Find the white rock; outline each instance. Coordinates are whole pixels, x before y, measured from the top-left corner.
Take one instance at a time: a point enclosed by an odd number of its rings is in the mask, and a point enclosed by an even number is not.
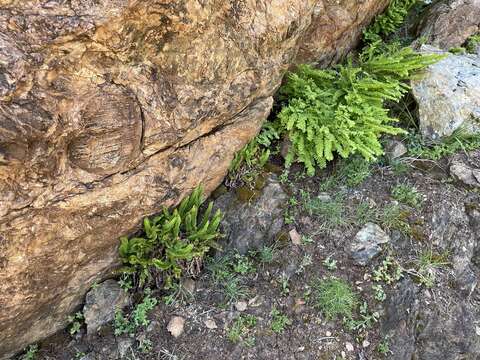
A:
[[[346,342],[345,345],[346,348],[348,352],[352,352],[354,351],[354,347],[350,342]]]
[[[236,310],[242,312],[246,310],[247,308],[247,303],[244,301],[238,301],[235,305]]]
[[[206,319],[204,323],[207,328],[210,329],[216,329],[217,327],[217,326],[216,322],[212,319]]]
[[[167,326],[167,330],[171,333],[172,336],[176,338],[182,334],[184,330],[185,319],[183,317],[177,316],[173,316],[175,317],[172,317]]]
[[[480,90],[480,55],[456,55],[445,53],[448,57],[438,62],[429,66],[425,73],[420,79],[412,81],[412,92],[419,106],[420,130],[423,136],[429,139],[436,139],[451,135],[459,126],[472,133],[480,131]],[[439,50],[430,46],[422,46],[421,51],[427,53],[439,53]]]

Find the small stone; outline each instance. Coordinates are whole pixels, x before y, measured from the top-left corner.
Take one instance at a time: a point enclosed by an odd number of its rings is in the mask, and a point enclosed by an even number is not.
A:
[[[373,223],[367,223],[356,235],[350,247],[351,256],[356,263],[364,266],[373,258],[380,253],[382,249],[380,245],[389,242],[390,240],[389,236],[377,225]]]
[[[204,323],[207,328],[210,329],[216,329],[217,327],[217,326],[216,322],[212,319],[206,319]]]
[[[328,331],[324,334],[328,337],[331,337],[332,335],[333,334],[329,331]]]
[[[364,340],[362,343],[362,347],[364,348],[368,348],[366,347],[370,346],[370,342],[368,340]]]
[[[291,240],[294,245],[301,245],[301,236],[294,227],[293,229],[289,231],[289,235]]]
[[[244,301],[238,301],[235,305],[236,310],[242,312],[246,310],[247,308],[247,303]]]
[[[354,351],[354,347],[350,342],[346,342],[345,345],[346,348],[348,352],[352,352]]]
[[[391,139],[387,144],[385,150],[386,155],[388,159],[393,160],[399,158],[407,153],[407,147],[400,141],[395,139]]]
[[[449,169],[452,176],[454,178],[458,181],[462,182],[466,185],[476,187],[480,187],[480,168],[472,166],[469,164],[461,160],[460,156],[456,156],[452,161]],[[480,158],[480,152],[478,152],[478,158]]]
[[[167,330],[171,333],[172,336],[176,338],[182,334],[184,330],[185,319],[182,317],[178,316],[174,316],[169,322],[167,326]]]

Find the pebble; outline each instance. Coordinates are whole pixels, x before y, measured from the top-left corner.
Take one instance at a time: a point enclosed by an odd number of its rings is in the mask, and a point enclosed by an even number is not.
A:
[[[173,316],[175,317],[172,317],[167,326],[167,330],[171,333],[172,336],[176,338],[182,334],[184,330],[185,319],[183,317],[177,316]]]

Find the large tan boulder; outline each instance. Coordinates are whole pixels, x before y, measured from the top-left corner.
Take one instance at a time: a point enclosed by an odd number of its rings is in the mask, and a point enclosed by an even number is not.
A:
[[[287,69],[295,62],[299,46],[303,43],[300,61],[312,61],[318,58],[338,59],[356,43],[360,31],[385,4],[384,0],[349,0],[336,3],[319,0],[226,1],[176,0],[81,0],[61,1],[39,0],[0,0],[0,358],[5,358],[26,345],[49,335],[65,326],[68,316],[81,303],[85,293],[94,281],[106,276],[117,263],[118,237],[136,230],[143,217],[175,204],[201,182],[209,193],[222,181],[234,153],[258,132],[272,105],[272,97]]]

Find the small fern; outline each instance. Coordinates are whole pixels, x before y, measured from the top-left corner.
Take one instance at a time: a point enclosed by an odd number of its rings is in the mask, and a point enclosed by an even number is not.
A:
[[[219,210],[212,216],[213,203],[209,204],[202,217],[199,217],[199,209],[202,202],[202,188],[198,187],[171,212],[165,208],[162,213],[152,219],[144,218],[144,236],[130,238],[122,236],[119,251],[120,257],[124,265],[122,273],[138,275],[140,288],[153,279],[152,274],[157,272],[164,281],[164,287],[169,288],[172,284],[173,279],[179,279],[185,269],[193,273],[209,249],[217,246],[215,240],[219,238],[220,234],[218,230],[222,216]]]
[[[367,43],[374,43],[389,35],[395,32],[402,24],[410,9],[416,4],[418,0],[392,0],[384,13],[377,16],[372,24],[363,32],[364,40]]]
[[[287,168],[295,161],[303,163],[309,175],[313,175],[316,167],[324,168],[328,161],[333,160],[335,152],[344,158],[356,153],[360,154],[368,161],[372,160],[383,153],[382,147],[378,139],[382,133],[393,134],[405,133],[402,129],[392,126],[397,120],[389,116],[388,111],[383,105],[386,100],[396,102],[408,91],[409,87],[404,81],[413,76],[415,72],[438,60],[439,55],[422,55],[415,52],[410,48],[401,48],[397,45],[382,46],[375,42],[360,55],[359,63],[354,65],[351,61],[344,65],[340,65],[332,70],[316,69],[308,65],[300,65],[297,71],[289,76],[287,81],[280,91],[281,99],[286,103],[278,115],[279,128],[286,132],[292,144],[286,159]]]
[[[230,183],[234,183],[240,180],[244,183],[250,183],[255,180],[259,171],[265,166],[271,154],[271,147],[273,142],[280,139],[280,135],[277,128],[277,124],[270,122],[265,122],[259,134],[239,151],[238,151],[229,167],[229,177]]]

